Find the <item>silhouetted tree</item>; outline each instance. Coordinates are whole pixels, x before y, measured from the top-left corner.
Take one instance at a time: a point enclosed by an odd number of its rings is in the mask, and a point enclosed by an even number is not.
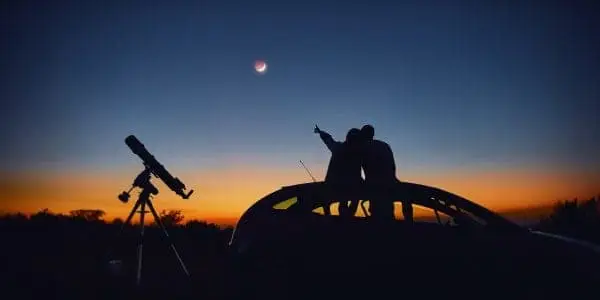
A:
[[[124,220],[120,218],[116,218],[110,223],[114,225],[119,225],[119,226],[123,224],[124,222]]]
[[[600,196],[581,202],[577,199],[562,201],[558,202],[549,216],[541,220],[538,228],[542,230],[568,235],[589,240],[600,241]]]
[[[102,210],[98,210],[98,209],[93,210],[79,209],[80,210],[76,210],[70,211],[70,216],[73,218],[78,219],[82,219],[86,221],[101,221],[105,214],[106,213]]]
[[[182,223],[185,217],[184,216],[181,210],[162,210],[160,213],[160,218],[163,223],[166,227],[173,227],[177,226]]]
[[[193,219],[195,220],[190,220],[186,222],[185,227],[190,228],[206,228],[208,227],[208,223],[204,221],[197,220]]]
[[[5,226],[21,226],[25,224],[29,221],[29,217],[25,214],[21,213],[7,213],[9,214],[4,214],[0,216],[0,225]]]
[[[19,212],[15,213],[10,213],[2,215],[2,219],[7,221],[20,222],[26,221],[29,219],[27,215],[23,213]]]
[[[33,221],[40,221],[40,222],[53,220],[57,220],[59,216],[59,215],[52,212],[47,208],[44,208],[38,212],[31,215],[30,218]]]
[[[205,229],[214,230],[218,231],[221,228],[218,225],[199,220],[191,220],[187,222],[186,221],[185,227],[189,229],[198,230],[207,230]]]
[[[53,215],[53,213],[47,208],[43,208],[45,209],[42,209],[38,212],[32,215],[33,216],[37,215],[38,216],[46,216]]]

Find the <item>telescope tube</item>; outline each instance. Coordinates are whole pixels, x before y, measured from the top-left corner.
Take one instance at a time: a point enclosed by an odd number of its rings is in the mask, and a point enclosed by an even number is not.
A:
[[[152,154],[150,154],[143,144],[133,135],[129,135],[125,140],[125,142],[134,154],[138,155],[142,160],[144,164],[155,176],[159,178],[172,190],[177,194],[186,200],[192,192],[186,195],[184,191],[186,187],[178,178],[174,177],[167,171],[163,165],[158,162]]]

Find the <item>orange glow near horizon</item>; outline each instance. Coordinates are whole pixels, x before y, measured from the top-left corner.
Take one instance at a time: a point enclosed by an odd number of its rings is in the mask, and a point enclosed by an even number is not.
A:
[[[445,172],[434,175],[425,173],[419,174],[406,174],[402,180],[434,186],[457,194],[498,212],[536,207],[550,204],[558,200],[591,197],[600,194],[600,176],[596,174],[568,173],[556,173],[545,171],[512,171],[508,170],[482,171]],[[131,209],[137,193],[133,192],[131,201],[127,204],[122,203],[115,197],[122,191],[128,189],[138,170],[124,170],[111,172],[71,172],[49,173],[39,172],[0,174],[0,212],[18,212],[33,213],[45,208],[57,213],[67,213],[72,210],[81,209],[101,209],[107,212],[107,219],[124,218]],[[187,219],[200,219],[218,223],[233,223],[252,203],[283,186],[306,182],[306,176],[301,169],[269,168],[239,165],[234,167],[196,172],[184,172],[177,175],[189,187],[196,191],[190,199],[184,200],[175,195],[159,179],[153,181],[160,191],[159,195],[153,201],[158,211],[173,209],[182,210]]]

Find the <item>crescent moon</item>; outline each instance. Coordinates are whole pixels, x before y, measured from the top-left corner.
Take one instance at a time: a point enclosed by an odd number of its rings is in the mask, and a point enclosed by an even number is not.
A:
[[[260,63],[260,66],[256,68],[256,71],[260,73],[264,73],[265,72],[267,68],[267,64],[266,63],[262,63],[261,65]]]

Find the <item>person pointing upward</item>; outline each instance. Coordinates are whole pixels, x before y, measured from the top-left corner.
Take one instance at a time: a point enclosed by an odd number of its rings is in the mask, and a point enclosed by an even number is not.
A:
[[[360,145],[361,147],[360,130],[356,128],[349,129],[344,142],[335,141],[329,133],[323,131],[315,124],[314,133],[318,134],[324,143],[331,152],[331,156],[326,174],[325,181],[331,188],[344,193],[351,191],[353,186],[359,186],[363,181],[361,176]],[[358,205],[358,202],[350,196],[346,196],[347,199],[338,199],[340,204],[338,213],[342,216],[347,216],[354,215]]]

